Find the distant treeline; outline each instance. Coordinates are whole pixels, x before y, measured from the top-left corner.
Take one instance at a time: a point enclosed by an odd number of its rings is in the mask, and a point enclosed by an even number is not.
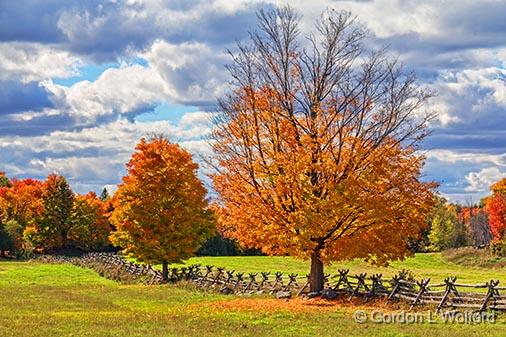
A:
[[[506,206],[506,178],[492,185],[490,195],[482,199],[478,205],[464,206],[448,202],[445,198],[437,197],[436,204],[427,220],[428,227],[420,233],[420,238],[410,240],[409,245],[414,252],[437,251],[468,246],[480,247],[484,248],[490,245],[493,253],[499,255],[506,255]]]
[[[205,244],[197,251],[197,256],[245,256],[260,255],[264,255],[260,250],[256,249],[247,249],[241,248],[239,244],[234,240],[226,238],[221,235],[217,235],[207,240]]]

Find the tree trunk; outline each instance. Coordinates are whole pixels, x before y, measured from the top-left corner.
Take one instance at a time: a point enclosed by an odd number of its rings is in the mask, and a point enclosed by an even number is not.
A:
[[[311,267],[309,280],[310,286],[310,292],[319,292],[323,290],[324,284],[324,273],[323,264],[321,260],[318,252],[314,252],[311,257]]]
[[[168,282],[168,262],[166,261],[162,261],[162,278],[163,282]]]

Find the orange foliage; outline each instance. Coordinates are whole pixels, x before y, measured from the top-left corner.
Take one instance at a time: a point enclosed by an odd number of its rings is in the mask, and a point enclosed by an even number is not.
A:
[[[366,303],[364,301],[355,299],[347,299],[339,298],[335,300],[328,300],[320,298],[315,298],[307,299],[298,297],[287,300],[259,298],[249,299],[245,298],[235,299],[229,299],[222,301],[213,302],[209,304],[212,311],[220,313],[225,312],[252,312],[261,313],[284,312],[296,313],[333,312],[340,310],[375,309],[396,310],[404,308],[402,303],[390,303],[379,300],[372,300]],[[202,304],[199,304],[198,309],[202,310]]]
[[[211,308],[215,311],[219,312],[240,311],[260,312],[264,313],[285,311],[293,313],[302,312],[330,312],[335,311],[337,307],[341,308],[337,301],[329,301],[317,298],[307,300],[299,298],[286,300],[272,299],[246,299],[242,298],[240,299],[235,299],[215,302],[211,304]]]
[[[39,181],[31,179],[24,179],[22,180],[14,179],[0,188],[0,223],[6,223],[9,221],[14,221],[11,236],[13,246],[17,251],[23,247],[23,232],[27,226],[34,226],[41,216],[43,212],[43,206],[41,198],[43,191],[43,183]]]
[[[503,178],[503,179],[497,182],[491,186],[491,189],[493,193],[497,193],[506,194],[506,178]]]
[[[109,244],[108,237],[111,229],[108,219],[109,203],[105,204],[93,193],[82,196],[74,196],[64,177],[50,174],[45,182],[31,179],[13,179],[0,187],[0,223],[9,224],[9,233],[16,249],[26,248],[41,252],[54,250],[60,248],[65,244],[65,248],[76,248],[87,250],[103,248]],[[5,176],[0,171],[0,178]]]
[[[488,197],[486,203],[487,209],[489,213],[489,221],[494,240],[502,240],[506,239],[506,178],[505,178],[491,186],[491,189],[493,192],[492,196]]]
[[[467,224],[469,223],[471,218],[474,214],[475,212],[475,208],[473,207],[464,207],[460,210],[462,211],[458,213],[458,217],[460,222]]]
[[[213,146],[220,159],[220,173],[214,175],[214,185],[221,199],[216,207],[220,228],[228,235],[239,240],[242,245],[259,248],[266,254],[285,254],[306,259],[316,253],[325,262],[355,258],[365,258],[379,264],[408,255],[407,240],[418,236],[420,229],[426,226],[426,216],[433,204],[431,189],[436,185],[418,181],[424,160],[411,146],[404,147],[394,139],[384,139],[380,145],[356,136],[356,129],[338,129],[339,123],[328,123],[330,117],[341,118],[331,105],[320,107],[310,126],[305,118],[292,116],[292,121],[277,103],[275,93],[267,88],[257,91],[248,88],[240,92],[233,108],[235,115],[217,129]],[[303,132],[303,125],[315,132]]]
[[[144,262],[153,263],[177,261],[190,257],[211,232],[209,217],[206,211],[207,203],[205,199],[206,191],[196,174],[197,166],[192,160],[191,155],[176,144],[171,144],[166,138],[158,137],[149,141],[143,138],[136,147],[136,151],[127,165],[128,175],[124,177],[113,198],[114,208],[111,218],[112,223],[118,228],[111,236],[111,241],[116,245],[124,248],[125,252]]]
[[[23,227],[37,218],[41,216],[43,209],[41,198],[43,191],[43,183],[37,180],[29,179],[20,180],[14,179],[11,182],[10,186],[0,187],[0,221],[15,220]]]

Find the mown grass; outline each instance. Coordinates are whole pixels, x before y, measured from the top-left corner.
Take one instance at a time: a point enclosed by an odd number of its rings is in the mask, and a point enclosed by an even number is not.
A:
[[[124,285],[102,278],[92,271],[69,265],[52,265],[33,262],[9,262],[1,261],[0,269],[0,337],[61,336],[144,336],[272,336],[441,336],[506,336],[506,320],[503,316],[494,324],[445,324],[440,321],[436,324],[358,324],[353,321],[352,314],[359,307],[369,311],[378,307],[345,302],[314,302],[298,300],[283,301],[262,297],[235,297],[202,292],[180,285],[158,286]],[[252,258],[259,267],[281,267],[287,264],[294,272],[305,265],[289,259],[282,259]],[[413,261],[406,261],[413,268],[426,257],[435,265],[440,264],[436,256],[418,257]],[[247,267],[244,259],[228,259],[229,263],[239,267]],[[212,259],[210,263],[218,265],[226,260]],[[352,263],[351,267],[362,268],[362,264]],[[382,310],[391,310],[382,306]],[[462,270],[466,274],[471,272]]]
[[[485,268],[470,266],[463,266],[449,261],[440,253],[425,253],[416,255],[403,261],[392,262],[390,266],[386,267],[379,267],[373,266],[363,261],[356,260],[348,262],[339,262],[327,267],[325,273],[337,274],[337,269],[350,269],[350,273],[381,273],[386,277],[390,277],[396,274],[403,269],[409,270],[415,278],[431,278],[431,282],[442,282],[446,277],[453,276],[457,276],[459,282],[464,283],[483,283],[492,279],[496,280],[500,280],[502,284],[506,285],[506,268]],[[202,266],[209,265],[224,267],[228,270],[233,270],[243,272],[280,271],[286,274],[291,273],[295,273],[301,275],[306,275],[309,271],[309,262],[287,257],[245,256],[238,257],[195,257],[188,260],[185,264],[201,264]]]

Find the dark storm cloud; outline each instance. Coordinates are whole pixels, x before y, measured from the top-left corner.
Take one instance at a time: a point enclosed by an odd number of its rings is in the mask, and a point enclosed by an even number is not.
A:
[[[485,2],[475,1],[466,4],[465,6],[448,6],[440,20],[442,27],[451,30],[449,31],[458,30],[468,33],[470,38],[476,37],[481,34],[486,34],[490,35],[494,38],[503,35],[498,41],[504,43],[505,39],[503,34],[506,33],[506,20],[503,19],[506,12],[506,2],[502,1],[487,1]]]
[[[506,153],[506,134],[504,131],[494,132],[487,130],[481,134],[475,130],[481,127],[471,126],[459,130],[456,128],[451,128],[450,132],[443,128],[438,128],[434,129],[432,134],[424,143],[424,148],[429,150],[432,149],[452,149],[457,150],[472,151],[476,149],[487,149],[488,152],[497,154]]]
[[[57,23],[61,10],[70,4],[74,3],[74,1],[63,2],[58,0],[48,0],[44,1],[36,0],[23,0],[13,1],[5,0],[0,2],[0,41],[8,41],[51,42],[56,42],[61,41],[64,37],[57,27]]]
[[[39,111],[45,108],[54,107],[54,106],[49,97],[49,93],[36,82],[23,83],[12,80],[0,81],[0,117],[6,115],[14,114],[25,111]]]
[[[95,118],[86,120],[81,120],[69,114],[64,110],[58,110],[59,114],[48,114],[44,112],[33,113],[30,118],[20,118],[25,114],[21,113],[16,113],[0,115],[0,137],[5,136],[23,136],[23,137],[47,135],[55,131],[68,131],[79,132],[84,129],[100,125],[105,125],[117,119],[119,115],[132,122],[136,116],[153,111],[156,106],[150,105],[146,105],[125,114],[118,112],[114,112],[110,114],[99,116]]]
[[[20,115],[16,114],[0,116],[0,137],[5,136],[29,136],[44,135],[56,130],[79,130],[75,127],[75,123],[74,119],[67,115],[62,114],[56,115],[47,115],[43,113],[36,114],[29,119],[19,119]]]

